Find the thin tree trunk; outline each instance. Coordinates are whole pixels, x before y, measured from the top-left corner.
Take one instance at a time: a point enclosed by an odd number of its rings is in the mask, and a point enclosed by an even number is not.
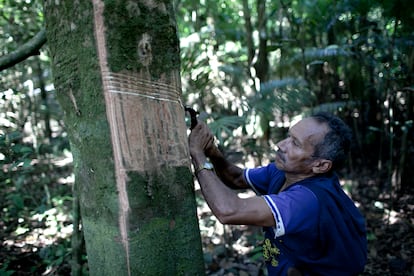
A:
[[[254,57],[255,51],[253,39],[253,28],[251,20],[251,15],[250,11],[251,7],[249,5],[248,0],[242,0],[243,7],[243,11],[244,23],[246,34],[246,44],[248,55],[248,72],[249,76],[251,75],[250,70]]]
[[[52,137],[52,133],[50,123],[50,106],[49,108],[47,93],[44,80],[42,67],[41,66],[41,62],[39,58],[38,57],[36,61],[37,63],[37,74],[39,81],[39,86],[41,93],[41,107],[42,105],[41,114],[43,115],[44,125],[45,125],[44,136],[49,142]]]
[[[80,205],[79,201],[78,192],[76,188],[76,182],[75,186],[72,192],[73,196],[73,206],[72,204],[73,210],[72,212],[73,216],[73,230],[71,242],[72,248],[72,260],[71,269],[72,267],[71,276],[82,276],[82,256],[84,248],[84,244],[83,233],[81,227],[81,222]]]

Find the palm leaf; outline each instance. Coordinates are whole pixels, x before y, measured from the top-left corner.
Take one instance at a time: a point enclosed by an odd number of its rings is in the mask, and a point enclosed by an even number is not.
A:
[[[299,78],[286,78],[279,80],[271,80],[262,84],[260,88],[260,92],[250,99],[249,103],[251,108],[263,114],[268,114],[272,115],[276,110],[291,112],[301,110],[302,107],[310,104],[313,98],[313,94],[308,90],[306,80]]]
[[[232,131],[236,129],[239,127],[244,125],[246,120],[247,119],[243,116],[224,116],[218,118],[210,123],[208,125],[210,129],[214,135],[219,141],[222,144],[226,137],[232,137],[233,135]]]

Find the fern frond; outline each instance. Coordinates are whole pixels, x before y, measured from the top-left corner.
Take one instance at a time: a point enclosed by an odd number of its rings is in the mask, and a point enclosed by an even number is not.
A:
[[[287,88],[289,86],[304,86],[306,85],[306,81],[304,79],[300,78],[284,78],[286,79],[272,80],[262,83],[260,87],[260,93],[265,94],[270,93],[268,92],[273,92],[277,89]]]
[[[214,136],[218,138],[221,144],[223,141],[225,136],[229,137],[233,136],[232,135],[233,130],[245,124],[247,119],[243,116],[224,116],[216,119],[212,122],[208,124],[208,125]]]

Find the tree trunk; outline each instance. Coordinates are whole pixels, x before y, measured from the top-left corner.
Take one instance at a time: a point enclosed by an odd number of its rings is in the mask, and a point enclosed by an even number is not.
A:
[[[44,2],[47,34],[53,65],[54,78],[59,101],[65,112],[65,121],[74,157],[75,173],[89,266],[91,275],[204,275],[204,269],[188,150],[183,108],[180,99],[181,93],[179,47],[173,10],[172,1],[101,1],[48,0]]]

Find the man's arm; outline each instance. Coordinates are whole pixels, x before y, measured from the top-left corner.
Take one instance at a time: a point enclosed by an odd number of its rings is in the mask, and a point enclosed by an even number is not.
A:
[[[236,224],[264,226],[275,226],[275,222],[271,210],[263,198],[258,196],[242,199],[229,187],[246,188],[249,186],[244,179],[242,169],[228,162],[214,144],[214,139],[207,127],[204,123],[199,122],[196,127],[192,130],[189,141],[192,160],[194,167],[198,168],[207,161],[207,155],[214,165],[217,174],[209,170],[202,170],[196,173],[203,194],[205,199],[215,216],[224,224]]]
[[[215,145],[213,144],[206,153],[214,167],[217,175],[224,184],[233,189],[243,189],[250,188],[244,177],[243,173],[243,169],[229,162]]]
[[[214,166],[215,171],[217,175],[221,180],[224,184],[233,189],[242,189],[249,188],[248,184],[245,180],[243,174],[243,170],[239,167],[229,162],[220,151],[214,143],[214,136],[208,128],[203,122],[199,122],[193,130],[190,136],[190,152],[194,151],[194,150],[203,152],[205,155],[201,160],[201,162],[205,162],[207,156],[211,162]],[[197,163],[193,165],[197,168],[202,164]],[[193,160],[193,163],[198,161],[192,156]]]
[[[201,170],[196,175],[205,199],[213,213],[219,220],[222,224],[248,225],[267,226],[274,226],[275,224],[274,218],[270,208],[262,197],[239,198],[236,192],[226,186],[214,172],[209,170]],[[195,167],[203,163],[206,157],[202,152],[196,155],[192,153],[193,163]]]

